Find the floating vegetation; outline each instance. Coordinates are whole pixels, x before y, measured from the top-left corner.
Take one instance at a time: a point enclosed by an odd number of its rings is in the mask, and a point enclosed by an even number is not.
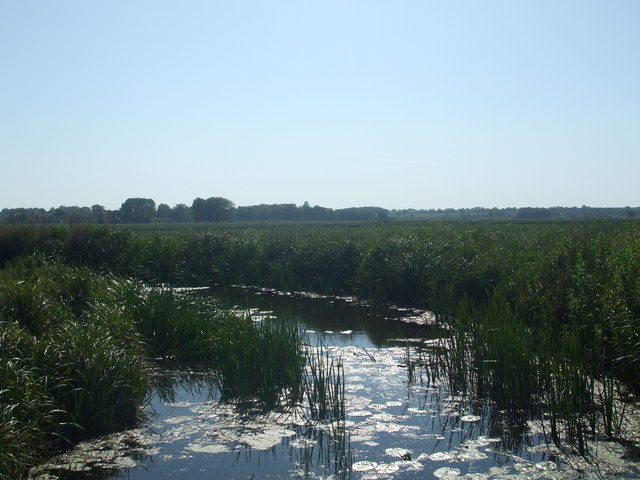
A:
[[[358,472],[365,472],[373,470],[378,466],[378,463],[370,461],[361,461],[354,463],[352,466],[352,470]]]
[[[234,478],[257,476],[267,473],[276,478],[393,478],[401,479],[418,473],[425,478],[504,479],[521,480],[578,479],[577,467],[582,479],[594,480],[604,475],[630,475],[640,473],[640,467],[624,458],[626,451],[599,444],[600,465],[584,463],[553,448],[545,442],[544,431],[549,427],[530,422],[523,432],[525,442],[509,444],[507,430],[500,439],[495,434],[501,430],[487,418],[488,412],[470,413],[474,405],[461,397],[451,395],[445,384],[426,388],[418,383],[408,383],[401,362],[407,352],[403,346],[375,350],[377,362],[371,362],[367,356],[356,356],[357,347],[340,348],[328,346],[322,352],[326,367],[332,358],[341,360],[345,383],[344,419],[335,418],[331,421],[312,420],[309,413],[295,409],[285,412],[280,411],[248,410],[245,406],[213,399],[204,383],[213,379],[206,372],[194,373],[190,381],[176,384],[173,399],[155,397],[153,405],[156,415],[151,418],[148,435],[137,434],[141,444],[147,442],[145,448],[135,447],[129,456],[120,450],[104,453],[105,457],[128,456],[140,466],[129,469],[128,475],[132,480],[153,478],[158,469],[177,473],[187,460],[198,465],[204,474],[227,475]],[[197,375],[203,383],[195,389]],[[358,388],[350,389],[351,382],[357,382]]]
[[[157,455],[160,451],[157,444],[161,437],[145,429],[133,429],[97,438],[97,439],[80,443],[74,449],[54,457],[47,464],[41,465],[31,470],[30,477],[36,480],[49,480],[60,475],[64,478],[69,472],[85,472],[89,474],[93,472],[101,472],[105,475],[116,474],[124,469],[143,466],[153,455]]]
[[[460,469],[456,468],[447,467],[443,467],[438,469],[433,472],[434,476],[442,480],[446,480],[452,478],[458,477],[461,473]]]

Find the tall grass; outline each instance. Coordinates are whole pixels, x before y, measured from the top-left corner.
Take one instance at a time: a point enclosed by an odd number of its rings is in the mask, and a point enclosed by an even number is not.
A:
[[[125,308],[123,314],[130,322],[140,336],[148,355],[153,358],[186,362],[210,362],[215,358],[217,349],[221,339],[226,337],[225,329],[232,327],[239,320],[238,316],[220,308],[211,298],[196,292],[182,292],[163,286],[150,288],[141,283],[129,281],[118,283],[113,293]]]
[[[223,398],[229,401],[248,402],[257,403],[266,408],[281,406],[293,407],[300,402],[302,391],[301,380],[305,365],[305,360],[302,354],[302,337],[297,327],[280,322],[265,320],[257,324],[247,317],[239,320],[228,326],[228,330],[224,332],[224,341],[218,342],[214,366]]]
[[[79,440],[135,424],[147,399],[150,363],[153,359],[196,362],[218,371],[226,397],[252,399],[269,408],[283,401],[292,405],[301,397],[301,379],[304,368],[300,333],[296,330],[277,323],[255,324],[245,316],[222,310],[205,297],[164,288],[150,288],[139,282],[99,274],[85,267],[70,267],[38,257],[20,259],[0,271],[0,406],[0,478],[19,478],[44,456]]]
[[[38,252],[45,258],[57,258],[78,268],[70,277],[39,267],[38,279],[27,274],[9,281],[16,269],[6,268],[1,295],[3,321],[14,322],[35,338],[70,321],[107,322],[109,331],[141,340],[133,343],[155,357],[180,357],[197,350],[199,356],[209,356],[208,346],[227,338],[220,329],[203,330],[197,320],[185,327],[181,342],[196,339],[187,349],[172,341],[180,335],[164,318],[191,318],[181,300],[164,291],[136,292],[121,316],[116,311],[106,319],[96,313],[95,304],[117,304],[105,293],[104,302],[98,294],[112,288],[90,279],[89,269],[109,275],[126,275],[138,282],[202,285],[238,283],[339,294],[354,294],[376,301],[422,306],[434,310],[440,318],[458,321],[446,366],[457,389],[492,396],[509,408],[526,408],[528,392],[539,391],[556,414],[557,437],[566,432],[578,444],[596,428],[615,437],[623,410],[611,401],[618,387],[640,392],[640,223],[636,221],[593,221],[589,222],[507,223],[450,223],[317,227],[273,227],[150,234],[106,227],[4,227],[0,229],[0,260],[4,266],[22,255]],[[221,351],[216,354],[230,366],[229,372],[241,370],[237,359]],[[230,341],[244,351],[245,340]],[[239,390],[230,382],[227,391]]]
[[[2,411],[0,430],[4,438],[0,463],[7,478],[18,478],[32,465],[49,452],[85,437],[107,432],[135,422],[147,392],[145,360],[140,354],[138,338],[132,327],[126,331],[132,336],[116,335],[115,323],[93,304],[109,282],[86,269],[69,268],[32,257],[0,271],[0,392]]]
[[[20,478],[39,457],[39,450],[47,445],[49,435],[53,433],[58,413],[55,403],[48,393],[47,388],[34,365],[28,360],[28,350],[32,347],[29,335],[17,325],[0,322],[0,478]]]
[[[326,348],[321,345],[314,348],[310,347],[306,349],[307,369],[306,374],[303,378],[303,388],[312,420],[334,422],[345,421],[345,376],[342,358],[332,358]]]
[[[497,292],[486,305],[475,305],[468,299],[460,300],[454,317],[447,319],[452,328],[451,336],[440,340],[440,347],[431,354],[435,361],[428,366],[432,376],[444,372],[450,389],[467,397],[491,401],[496,409],[515,413],[520,412],[525,416],[548,420],[550,438],[561,448],[570,448],[581,455],[587,455],[591,444],[599,438],[617,438],[625,413],[617,401],[622,383],[601,367],[608,361],[602,350],[603,344],[593,340],[593,330],[577,324],[557,328],[554,315],[535,317],[535,325],[522,319],[511,309],[503,294]],[[601,354],[591,351],[599,345]]]

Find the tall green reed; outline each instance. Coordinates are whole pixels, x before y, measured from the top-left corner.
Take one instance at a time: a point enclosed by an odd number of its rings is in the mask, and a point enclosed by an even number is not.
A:
[[[29,468],[42,458],[50,437],[55,431],[58,412],[55,403],[48,393],[47,385],[39,375],[37,370],[29,360],[28,354],[32,346],[32,337],[15,323],[0,322],[0,478],[19,478],[26,474]]]
[[[303,387],[311,419],[315,421],[325,421],[329,422],[345,420],[345,380],[344,367],[341,358],[333,358],[324,346],[320,345],[314,348],[309,346],[306,350],[306,357],[307,369],[306,374],[303,378]]]
[[[264,407],[269,408],[280,406],[292,407],[299,403],[302,393],[302,386],[301,382],[305,361],[301,351],[302,337],[297,327],[281,322],[265,320],[257,324],[247,316],[227,325],[220,333],[220,339],[216,351],[214,366],[223,398],[230,401],[245,402],[255,402]]]
[[[352,457],[350,432],[346,425],[345,388],[345,378],[344,365],[340,356],[334,357],[324,345],[320,344],[315,347],[309,346],[305,347],[305,359],[306,367],[302,381],[303,401],[308,419],[312,424],[321,423],[327,427],[329,431],[321,430],[320,446],[321,446],[320,456],[323,456],[325,467],[333,468],[331,473],[338,478],[348,478],[351,474]]]
[[[23,472],[12,476],[17,479],[35,462],[56,449],[83,438],[134,423],[146,395],[146,368],[138,347],[138,336],[116,336],[112,321],[96,303],[109,281],[86,269],[67,267],[38,257],[15,262],[0,272],[0,393],[2,408],[0,431],[7,437],[0,452],[0,462],[8,471]],[[118,334],[126,330],[120,327]]]
[[[467,299],[460,301],[456,316],[449,319],[452,330],[450,337],[440,340],[441,349],[434,352],[438,365],[446,372],[449,388],[468,397],[489,400],[499,409],[515,412],[519,411],[536,418],[542,418],[543,413],[547,415],[551,439],[562,448],[570,447],[581,455],[588,455],[590,443],[599,436],[613,437],[619,431],[624,412],[615,399],[620,383],[599,368],[604,357],[599,357],[592,352],[593,341],[587,341],[585,337],[593,336],[588,328],[571,325],[557,328],[554,315],[535,317],[535,326],[521,319],[510,307],[504,296],[498,293],[488,304],[479,306]]]

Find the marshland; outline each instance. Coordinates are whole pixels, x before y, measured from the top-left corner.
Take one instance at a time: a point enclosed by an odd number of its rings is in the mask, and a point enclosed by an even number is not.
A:
[[[396,223],[392,222],[221,224],[196,229],[166,225],[127,226],[2,226],[0,238],[0,478],[211,478],[212,470],[233,478],[289,477],[314,478],[633,478],[639,475],[640,434],[637,396],[640,392],[640,223],[627,220]]]

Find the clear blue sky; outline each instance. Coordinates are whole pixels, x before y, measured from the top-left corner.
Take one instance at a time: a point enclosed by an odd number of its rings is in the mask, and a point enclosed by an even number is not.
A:
[[[0,0],[0,207],[119,206],[127,197],[146,197],[172,206],[198,197],[223,196],[240,205],[307,202],[333,208],[373,205],[389,208],[439,208],[531,206],[640,206],[640,0],[442,0],[438,1],[312,0],[279,1],[149,0],[70,1]]]

